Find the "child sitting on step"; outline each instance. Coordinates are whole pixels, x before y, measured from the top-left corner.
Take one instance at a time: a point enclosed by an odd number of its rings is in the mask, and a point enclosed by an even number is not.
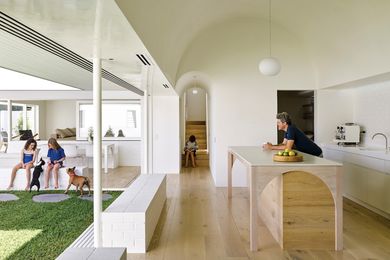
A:
[[[192,166],[195,167],[196,167],[196,163],[195,159],[196,155],[196,150],[198,149],[198,145],[196,141],[196,139],[194,135],[191,135],[186,143],[184,148],[185,154],[185,167],[188,167],[188,160],[190,156],[191,158]]]

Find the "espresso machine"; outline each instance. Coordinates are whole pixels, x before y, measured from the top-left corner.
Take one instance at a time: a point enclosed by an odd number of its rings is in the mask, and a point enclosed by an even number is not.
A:
[[[337,142],[338,144],[345,145],[357,145],[360,141],[360,126],[352,123],[345,123],[347,124],[337,126],[336,129],[335,137],[334,142]]]

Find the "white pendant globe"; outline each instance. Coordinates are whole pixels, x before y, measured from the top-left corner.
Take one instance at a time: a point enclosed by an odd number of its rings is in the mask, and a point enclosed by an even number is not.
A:
[[[269,57],[261,60],[259,64],[259,69],[262,74],[268,76],[273,76],[277,75],[280,71],[281,70],[281,66],[279,62],[276,58],[270,57]]]

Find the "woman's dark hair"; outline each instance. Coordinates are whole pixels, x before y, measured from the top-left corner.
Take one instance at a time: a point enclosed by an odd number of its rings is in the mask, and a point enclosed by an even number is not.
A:
[[[33,149],[35,151],[37,147],[37,143],[35,139],[31,138],[27,140],[24,147],[24,150],[27,150],[29,148],[30,144],[34,143],[35,145]]]
[[[62,147],[60,146],[55,138],[50,138],[48,141],[48,143],[52,145],[55,150],[57,150]]]
[[[189,138],[190,143],[191,142],[195,142],[196,140],[195,136],[193,135],[192,134]]]

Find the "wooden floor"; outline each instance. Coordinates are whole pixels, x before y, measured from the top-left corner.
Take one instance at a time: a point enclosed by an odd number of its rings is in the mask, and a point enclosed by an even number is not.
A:
[[[129,186],[132,181],[140,174],[140,167],[130,166],[122,166],[114,169],[108,169],[108,173],[104,173],[104,171],[102,168],[102,188],[106,190],[115,190],[119,189],[120,190],[125,188]],[[89,168],[88,173],[86,176],[90,178],[93,186],[93,169]]]
[[[342,252],[329,251],[281,250],[262,223],[259,231],[264,235],[260,238],[260,251],[254,253],[249,250],[249,195],[246,188],[233,188],[233,199],[228,201],[226,188],[215,188],[208,168],[184,168],[181,175],[169,175],[167,179],[167,200],[147,254],[128,254],[128,259],[164,259],[168,260],[195,259],[227,259],[231,260],[250,259],[390,259],[390,221],[378,216],[348,200],[344,200],[344,248]]]

